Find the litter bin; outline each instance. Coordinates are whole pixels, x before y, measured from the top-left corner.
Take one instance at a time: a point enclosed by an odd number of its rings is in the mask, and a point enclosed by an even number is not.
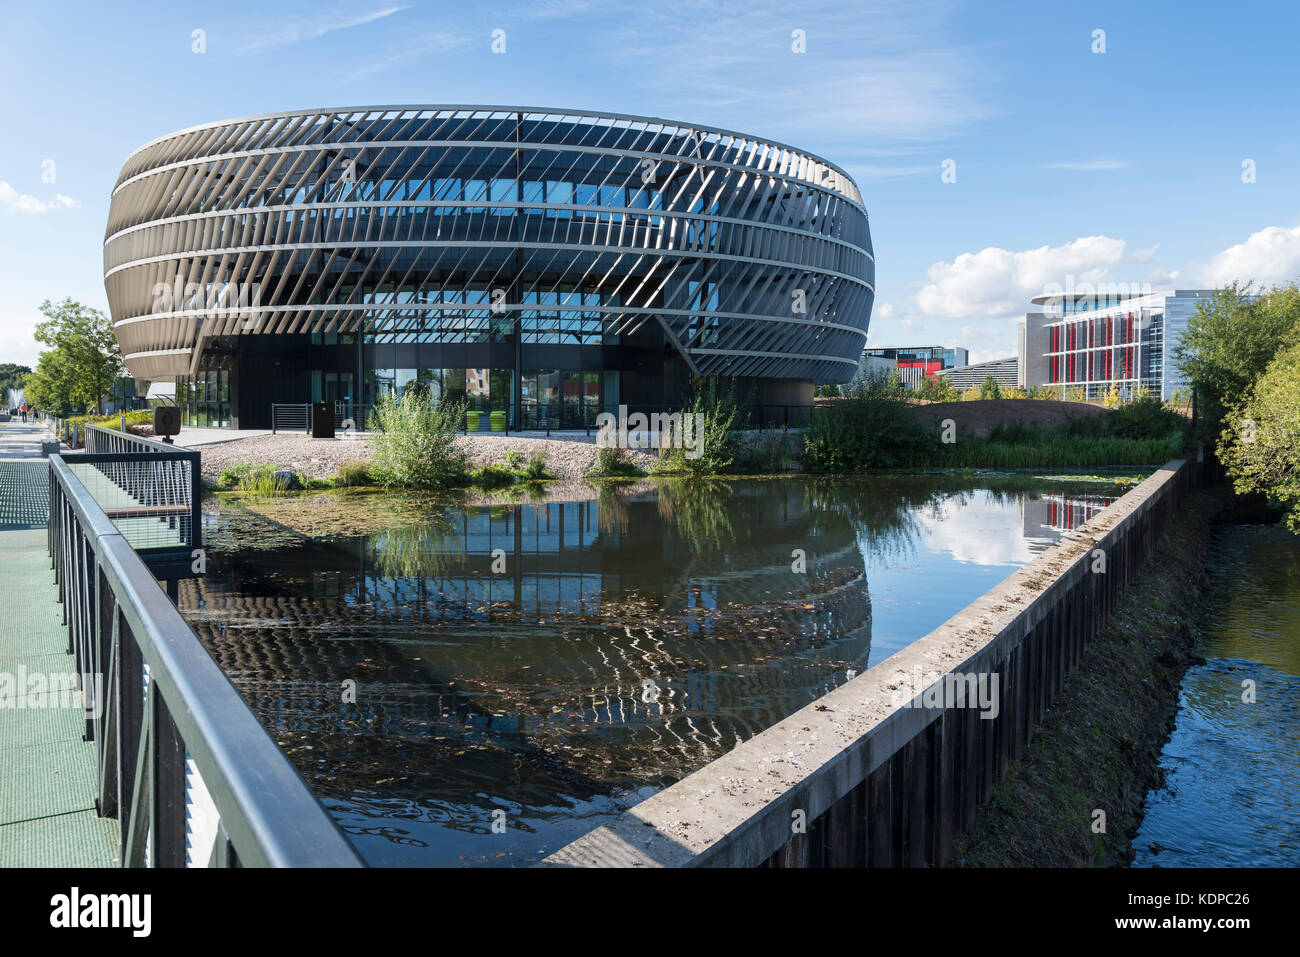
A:
[[[492,432],[505,432],[507,423],[507,412],[499,410],[490,412],[490,428]]]
[[[312,438],[322,438],[331,439],[335,438],[334,408],[332,403],[326,402],[312,403]]]
[[[470,410],[466,412],[466,432],[477,432],[479,429],[479,418],[480,414],[478,411]]]

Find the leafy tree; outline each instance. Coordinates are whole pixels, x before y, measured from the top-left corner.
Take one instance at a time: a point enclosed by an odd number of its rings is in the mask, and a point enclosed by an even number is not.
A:
[[[1262,492],[1273,506],[1286,510],[1285,522],[1293,532],[1300,533],[1300,343],[1279,352],[1256,382],[1245,399],[1227,410],[1218,450],[1238,493]]]
[[[33,371],[28,366],[9,363],[0,363],[0,405],[5,405],[8,401],[9,390],[23,388],[24,378]]]
[[[997,399],[1001,398],[1001,390],[999,385],[992,375],[988,375],[980,387],[980,399]]]
[[[1175,353],[1178,369],[1197,387],[1200,406],[1211,425],[1218,424],[1228,408],[1237,405],[1243,400],[1251,386],[1281,349],[1295,342],[1300,334],[1300,290],[1296,286],[1278,287],[1252,301],[1253,287],[1234,283],[1198,304],[1197,312],[1189,318],[1185,332]]]
[[[960,398],[960,394],[948,376],[937,375],[932,377],[926,377],[921,380],[919,391],[920,398],[935,401],[956,401]]]
[[[39,357],[36,371],[25,378],[24,385],[30,399],[38,408],[63,410],[69,406],[81,412],[93,404],[102,415],[104,396],[110,392],[118,378],[127,374],[109,316],[68,298],[56,305],[46,299],[39,309],[46,319],[35,326],[35,339],[51,348]]]

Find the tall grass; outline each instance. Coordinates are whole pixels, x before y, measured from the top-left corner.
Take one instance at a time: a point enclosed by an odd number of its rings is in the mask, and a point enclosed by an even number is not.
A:
[[[236,463],[223,470],[218,479],[218,487],[224,490],[233,490],[254,495],[270,496],[289,490],[302,483],[300,477],[293,480],[287,480],[282,476],[277,482],[276,473],[285,471],[275,463]]]

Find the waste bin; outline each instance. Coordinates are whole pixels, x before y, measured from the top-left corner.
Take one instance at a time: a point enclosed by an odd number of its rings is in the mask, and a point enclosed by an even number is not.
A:
[[[311,434],[313,438],[324,438],[331,439],[335,438],[334,408],[332,403],[326,402],[312,403],[312,416],[311,420],[312,428]]]
[[[471,410],[466,412],[466,432],[477,432],[479,429],[479,419],[480,413],[477,411]]]
[[[490,414],[490,428],[492,432],[505,432],[507,423],[507,413],[504,411],[492,411]]]

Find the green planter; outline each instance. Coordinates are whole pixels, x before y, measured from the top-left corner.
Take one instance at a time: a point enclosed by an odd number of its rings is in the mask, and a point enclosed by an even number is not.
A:
[[[490,427],[492,432],[505,432],[507,423],[507,415],[505,411],[492,411],[490,414]]]
[[[471,410],[466,412],[466,427],[468,432],[477,432],[479,429],[479,424],[480,412]]]

